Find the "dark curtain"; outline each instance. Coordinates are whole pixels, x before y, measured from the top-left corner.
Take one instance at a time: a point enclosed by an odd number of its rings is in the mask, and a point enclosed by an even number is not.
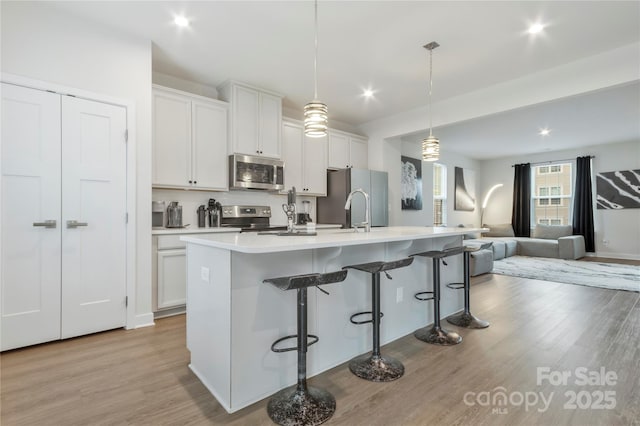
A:
[[[530,163],[520,164],[515,165],[512,214],[512,226],[516,237],[530,237],[530,211],[531,189],[531,180]]]
[[[592,196],[591,156],[577,157],[576,178],[573,212],[573,235],[583,235],[585,242],[585,248],[587,252],[595,252],[594,226]]]

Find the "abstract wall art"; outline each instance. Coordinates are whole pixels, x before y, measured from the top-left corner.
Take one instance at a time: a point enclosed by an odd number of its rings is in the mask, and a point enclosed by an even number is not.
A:
[[[597,209],[617,209],[640,208],[640,168],[633,170],[628,170],[598,173],[596,176],[597,205]]]
[[[422,210],[422,174],[421,170],[422,164],[420,160],[408,157],[401,156],[401,202],[402,210]]]
[[[472,170],[455,167],[455,179],[454,206],[454,210],[463,211],[473,211],[475,208],[475,176]]]

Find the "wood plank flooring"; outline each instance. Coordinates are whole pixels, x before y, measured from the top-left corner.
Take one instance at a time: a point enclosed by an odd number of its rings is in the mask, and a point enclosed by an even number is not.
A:
[[[455,347],[432,346],[406,336],[384,347],[383,352],[400,359],[405,364],[405,376],[392,383],[370,383],[354,376],[342,365],[311,379],[309,383],[329,390],[337,398],[337,411],[327,425],[561,425],[640,425],[640,294],[635,293],[487,274],[474,279],[472,289],[472,313],[492,323],[486,330],[465,330],[446,324],[447,328],[458,330],[465,340]],[[181,315],[158,320],[155,327],[129,331],[119,330],[7,352],[1,355],[1,425],[271,425],[266,412],[266,399],[231,415],[227,414],[187,367],[189,354],[185,347],[185,317]],[[575,384],[575,370],[578,366],[597,371],[602,367],[617,374],[618,380],[614,386],[580,386]],[[582,405],[596,400],[600,391],[614,391],[615,409],[564,409],[571,391],[582,394]],[[567,385],[553,386],[546,380],[537,385],[537,367],[548,367],[552,371],[571,371]],[[552,399],[547,410],[541,401],[532,406],[518,405],[520,396],[532,399],[535,392]],[[506,405],[481,405],[483,396],[497,396],[501,391],[511,398]]]

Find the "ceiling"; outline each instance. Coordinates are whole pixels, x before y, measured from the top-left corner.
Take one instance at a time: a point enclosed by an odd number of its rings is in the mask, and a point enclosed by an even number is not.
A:
[[[608,143],[640,141],[640,81],[630,83],[542,103],[435,128],[434,133],[440,140],[444,149],[478,159],[491,159],[501,157],[519,156],[549,151],[558,151]],[[406,141],[418,143],[428,136],[428,130],[403,137]],[[544,137],[538,133],[545,128],[551,132]]]
[[[434,51],[433,103],[633,43],[640,40],[640,2],[586,1],[440,1],[321,1],[318,6],[319,22],[319,98],[329,106],[329,117],[355,126],[425,105],[427,99],[428,53],[422,46],[436,40],[441,46]],[[244,81],[285,95],[284,106],[298,111],[313,98],[313,1],[206,1],[184,2],[132,1],[46,2],[52,6],[152,42],[153,71],[215,87],[229,78]],[[528,26],[537,20],[547,25],[536,38],[526,33]],[[175,14],[183,14],[192,21],[189,28],[177,28],[172,21]],[[373,99],[365,99],[361,94],[366,87],[375,91]]]

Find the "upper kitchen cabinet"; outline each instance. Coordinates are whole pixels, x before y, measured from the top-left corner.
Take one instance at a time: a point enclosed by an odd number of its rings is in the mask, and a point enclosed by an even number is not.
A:
[[[282,124],[283,132],[283,159],[285,163],[285,185],[289,188],[294,185],[298,193],[302,195],[326,196],[327,142],[327,138],[310,138],[305,136],[302,123],[293,120],[285,119]]]
[[[328,136],[328,168],[334,169],[353,168],[365,169],[368,168],[368,153],[367,140],[363,137],[331,129],[329,129]]]
[[[217,87],[220,97],[231,104],[230,127],[231,136],[229,142],[229,153],[234,153],[250,155],[255,155],[281,159],[281,153],[282,96],[278,94],[235,81],[228,81]]]
[[[154,85],[153,94],[153,186],[163,188],[185,188],[203,190],[228,190],[227,162],[227,126],[228,104],[224,102]]]

